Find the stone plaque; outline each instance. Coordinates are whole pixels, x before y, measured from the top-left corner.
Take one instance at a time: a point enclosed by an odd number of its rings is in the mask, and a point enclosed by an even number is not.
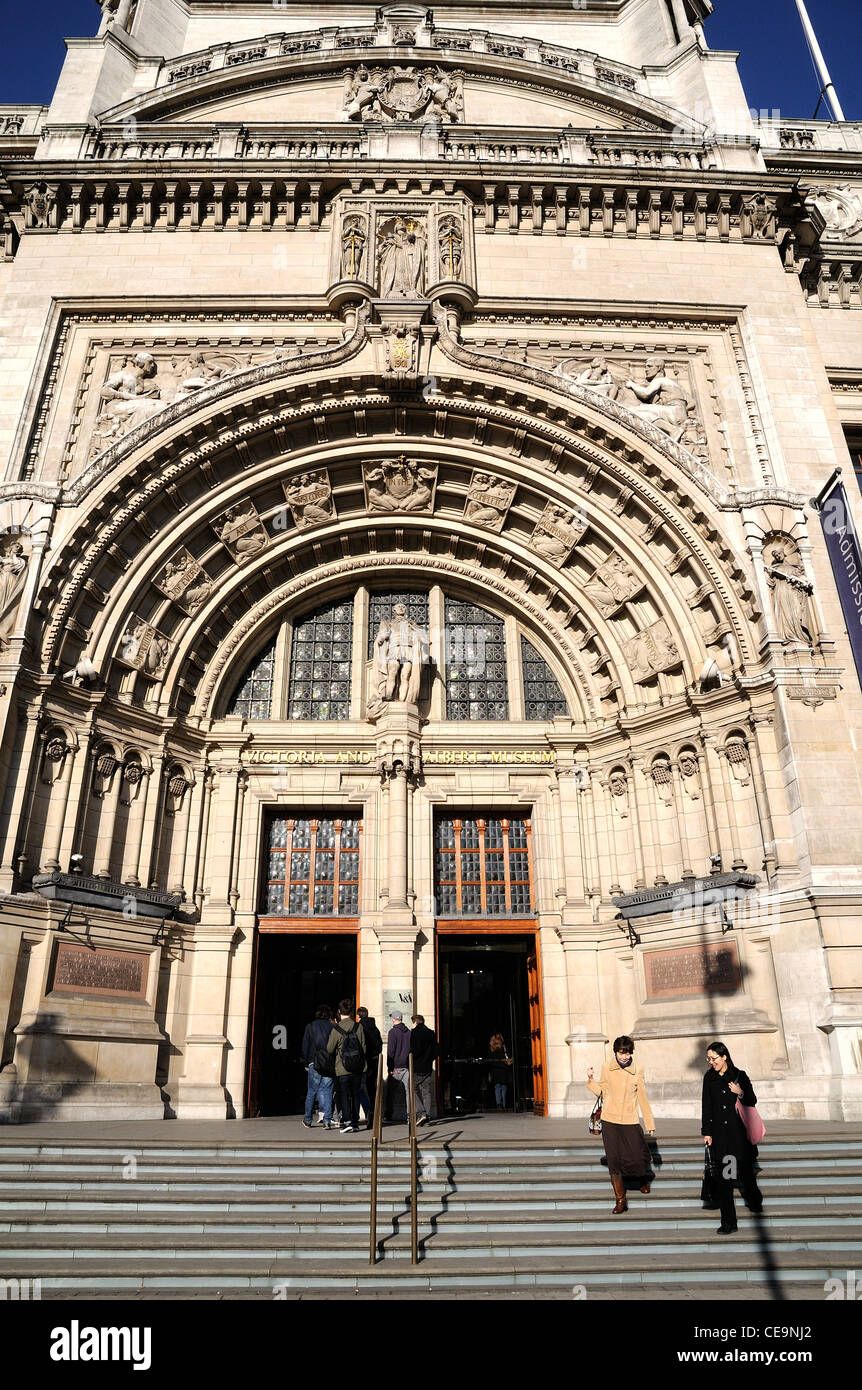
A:
[[[144,1000],[146,993],[148,957],[143,954],[107,949],[91,949],[62,941],[57,945],[51,992],[71,992],[99,996],[119,996],[129,999]]]
[[[723,942],[709,945],[646,953],[644,958],[647,998],[654,999],[733,994],[741,988],[742,980],[737,948],[735,942]]]

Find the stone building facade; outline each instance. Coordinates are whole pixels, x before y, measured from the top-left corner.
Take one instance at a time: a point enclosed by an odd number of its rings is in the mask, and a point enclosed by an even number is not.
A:
[[[480,1103],[484,1030],[500,1028],[517,1057],[516,1102],[559,1117],[587,1112],[583,1075],[620,1031],[634,1033],[660,1117],[695,1115],[706,1042],[723,1037],[773,1116],[862,1117],[862,694],[820,520],[811,501],[839,466],[862,531],[852,459],[862,434],[862,125],[756,120],[729,53],[708,50],[710,0],[486,0],[480,4],[329,6],[237,0],[104,0],[98,36],[73,40],[51,105],[0,108],[2,563],[0,570],[0,1068],[2,1118],[239,1117],[288,1110],[298,1022],[326,988],[355,992],[381,1020],[397,1002],[441,1030],[441,1105]]]

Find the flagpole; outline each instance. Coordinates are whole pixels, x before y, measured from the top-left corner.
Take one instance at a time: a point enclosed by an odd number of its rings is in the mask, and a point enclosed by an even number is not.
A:
[[[821,98],[825,96],[832,111],[833,116],[836,121],[845,121],[845,117],[809,17],[804,0],[796,0],[797,7],[812,57],[816,67],[821,85]]]

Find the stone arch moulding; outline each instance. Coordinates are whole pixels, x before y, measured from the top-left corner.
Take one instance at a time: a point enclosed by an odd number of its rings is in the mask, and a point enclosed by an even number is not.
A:
[[[220,99],[250,95],[294,83],[305,83],[342,77],[346,66],[435,67],[571,100],[574,105],[594,111],[598,118],[611,118],[634,130],[668,134],[680,125],[683,114],[646,93],[642,72],[605,61],[596,55],[553,45],[553,56],[561,61],[547,61],[546,45],[527,40],[519,57],[512,35],[486,33],[483,48],[473,44],[470,49],[366,47],[372,27],[354,31],[355,44],[346,33],[335,48],[321,44],[318,30],[271,36],[264,54],[238,64],[223,61],[231,56],[218,49],[223,65],[213,66],[217,50],[204,49],[182,55],[182,61],[164,65],[158,85],[98,114],[102,127],[134,121],[161,122],[210,107]],[[254,52],[254,43],[234,44],[235,49]],[[686,117],[686,129],[696,131],[699,124]]]
[[[106,598],[94,630],[89,656],[110,661],[141,586],[151,583],[156,569],[214,515],[277,479],[321,467],[335,470],[347,460],[358,466],[363,459],[406,452],[455,463],[464,471],[489,468],[512,479],[535,496],[532,519],[545,500],[583,509],[594,529],[644,570],[655,593],[663,593],[662,614],[668,612],[689,673],[703,657],[703,645],[690,630],[690,616],[682,594],[673,592],[658,556],[614,515],[610,502],[579,486],[570,472],[587,469],[611,478],[616,497],[635,497],[646,515],[658,518],[715,592],[721,617],[735,633],[745,656],[751,649],[744,612],[724,569],[698,528],[666,494],[624,460],[631,446],[620,443],[618,454],[600,452],[593,439],[568,438],[569,462],[559,442],[562,432],[526,418],[516,410],[482,407],[482,418],[493,417],[494,424],[523,433],[525,425],[544,430],[540,443],[546,454],[556,449],[555,467],[540,467],[500,450],[495,458],[486,447],[434,437],[433,428],[408,434],[370,428],[362,439],[352,435],[321,444],[318,435],[326,434],[327,404],[316,401],[296,415],[307,427],[313,415],[318,441],[293,450],[276,437],[264,440],[266,447],[243,468],[236,469],[237,439],[227,439],[221,454],[211,428],[205,451],[213,470],[220,456],[232,458],[227,478],[203,489],[186,511],[181,528],[150,523],[151,542],[140,549],[134,567]],[[135,468],[104,481],[97,512],[113,519],[102,527],[64,586],[58,581],[80,552],[71,542],[57,557],[47,576],[59,599],[49,619],[43,655],[47,669],[57,663],[60,639],[75,604],[111,546],[131,523],[147,529],[146,516],[164,497],[165,488],[203,464],[200,448],[149,480],[136,497],[130,490]],[[470,546],[474,557],[495,556],[504,570],[514,564],[523,575],[521,594],[530,589],[566,612],[584,611],[599,631],[608,627],[579,591],[574,577],[529,550],[522,535],[506,539],[468,524],[450,509],[447,515],[374,517],[374,528],[382,534],[417,530],[450,546]],[[326,546],[344,545],[369,530],[369,518],[362,504],[339,515],[330,526],[288,532],[265,551],[266,567],[281,563],[293,549],[292,572],[322,566]],[[177,636],[176,649],[189,657],[194,631],[211,622],[230,591],[244,588],[264,564],[264,556],[257,565],[235,566],[219,586],[218,602],[210,603]],[[373,407],[392,413],[404,408],[384,396],[339,397],[335,410],[353,415],[359,407],[370,422]],[[426,408],[421,401],[409,403],[412,410],[435,418],[444,406],[464,412],[464,401],[440,395]],[[625,687],[619,647],[610,636],[605,646]],[[138,467],[152,474],[153,455],[140,453]],[[165,456],[177,459],[174,439],[165,444]],[[480,407],[472,404],[468,416],[473,426]],[[560,632],[567,626],[562,612],[557,619]],[[221,548],[210,534],[210,545],[221,555]],[[302,548],[309,549],[310,561],[300,559]],[[396,552],[401,542],[394,534],[391,542]]]

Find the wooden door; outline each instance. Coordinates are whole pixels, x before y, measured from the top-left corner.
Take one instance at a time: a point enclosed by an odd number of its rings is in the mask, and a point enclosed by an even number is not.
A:
[[[527,960],[531,1049],[534,1107],[535,1114],[543,1116],[546,1114],[546,1076],[542,1022],[542,1007],[540,985],[540,969],[537,952],[531,952]]]

